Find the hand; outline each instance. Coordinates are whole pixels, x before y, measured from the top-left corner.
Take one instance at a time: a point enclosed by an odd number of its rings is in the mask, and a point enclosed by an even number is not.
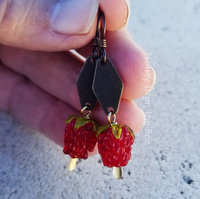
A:
[[[62,1],[63,7],[69,11],[67,14],[61,10],[58,19],[52,18],[48,21],[49,12],[52,11],[55,0],[42,0],[44,1],[26,0],[19,1],[15,0],[11,5],[6,5],[7,0],[0,4],[0,17],[1,21],[0,28],[0,56],[1,60],[0,69],[0,109],[9,112],[22,122],[29,126],[42,132],[58,144],[62,145],[65,125],[64,121],[69,116],[73,114],[78,114],[81,109],[75,83],[83,62],[67,50],[74,48],[85,57],[91,54],[91,45],[86,45],[94,36],[96,27],[95,18],[98,6],[98,1],[94,0],[85,0],[83,5],[83,0],[72,0]],[[113,30],[107,32],[106,36],[108,45],[107,53],[114,64],[124,83],[124,89],[120,106],[117,116],[117,122],[129,125],[136,134],[141,128],[144,121],[144,112],[131,100],[141,97],[151,90],[155,81],[155,73],[152,68],[148,65],[145,54],[133,41],[129,33],[125,29],[119,30],[125,23],[128,14],[126,1],[116,0],[100,0],[100,6],[106,15],[107,23],[107,30]],[[93,112],[94,118],[101,123],[106,123],[106,116],[98,105]],[[75,6],[71,2],[81,2]],[[54,51],[66,51],[68,52],[56,52]],[[76,9],[80,11],[75,13]],[[69,26],[75,26],[70,29]],[[2,14],[4,10],[5,15]],[[75,17],[77,24],[75,24]]]

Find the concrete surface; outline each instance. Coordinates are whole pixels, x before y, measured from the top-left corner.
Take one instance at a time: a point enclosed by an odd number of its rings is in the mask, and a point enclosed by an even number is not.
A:
[[[86,161],[79,162],[75,173],[68,173],[66,166],[69,159],[62,155],[62,149],[41,135],[25,127],[17,122],[10,116],[5,113],[0,113],[0,199],[7,199],[123,199],[200,199],[200,116],[199,111],[200,89],[200,0],[152,0],[142,1],[138,0],[131,4],[132,12],[129,27],[136,41],[150,54],[151,64],[157,71],[157,84],[151,95],[136,101],[147,113],[147,123],[137,138],[133,150],[133,157],[128,165],[124,170],[124,179],[118,182],[112,178],[111,171],[100,163],[99,156],[92,157]]]

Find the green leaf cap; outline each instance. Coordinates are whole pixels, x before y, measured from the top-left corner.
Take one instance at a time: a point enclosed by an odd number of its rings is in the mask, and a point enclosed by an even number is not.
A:
[[[68,117],[66,121],[65,119],[65,123],[68,124],[69,123],[74,119],[79,117],[75,115],[73,115],[71,116],[69,118]]]
[[[97,137],[104,131],[111,126],[109,125],[102,125],[104,126],[100,126],[97,131],[96,136]]]
[[[133,138],[134,140],[135,138],[134,133],[132,129],[126,125],[125,126],[129,131],[131,135]]]
[[[112,132],[116,139],[120,139],[122,131],[122,127],[124,127],[128,129],[130,133],[130,134],[134,139],[135,137],[132,130],[127,126],[126,125],[114,124],[110,124],[112,125],[107,125],[101,126],[97,131],[96,137],[97,135],[97,137],[103,132],[107,129],[110,128],[112,128]]]
[[[83,126],[89,123],[92,123],[93,124],[93,128],[94,132],[96,132],[98,127],[98,124],[92,120],[86,118],[81,116],[81,117],[74,115],[72,116],[70,116],[65,122],[66,124],[70,123],[73,119],[77,119],[74,126],[75,129],[78,129]]]

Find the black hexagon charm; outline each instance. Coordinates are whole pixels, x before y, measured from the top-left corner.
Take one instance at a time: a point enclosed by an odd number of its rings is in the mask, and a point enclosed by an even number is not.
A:
[[[93,109],[97,101],[96,97],[93,92],[92,87],[94,74],[96,66],[96,64],[94,61],[92,56],[89,56],[86,60],[82,69],[77,80],[77,87],[80,100],[80,101],[82,108],[87,105],[91,111]]]
[[[118,110],[119,105],[121,97],[123,87],[123,83],[119,75],[109,58],[107,58],[106,62],[102,63],[101,59],[98,59],[97,62],[93,83],[93,90],[96,97],[103,109],[106,114],[108,114],[111,110],[115,114]]]

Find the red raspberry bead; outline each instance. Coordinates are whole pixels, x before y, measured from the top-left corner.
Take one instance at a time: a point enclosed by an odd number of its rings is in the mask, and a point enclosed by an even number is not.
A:
[[[68,154],[73,158],[78,158],[87,159],[88,157],[88,152],[92,152],[97,142],[96,133],[97,124],[93,121],[83,117],[73,116],[66,121],[67,125],[65,129],[64,146],[63,153]]]
[[[126,166],[131,157],[131,146],[133,143],[135,138],[131,129],[127,126],[126,125],[112,124],[113,125],[108,125],[101,127],[100,128],[97,133],[98,139],[98,150],[101,156],[104,165],[110,167],[119,167]]]

